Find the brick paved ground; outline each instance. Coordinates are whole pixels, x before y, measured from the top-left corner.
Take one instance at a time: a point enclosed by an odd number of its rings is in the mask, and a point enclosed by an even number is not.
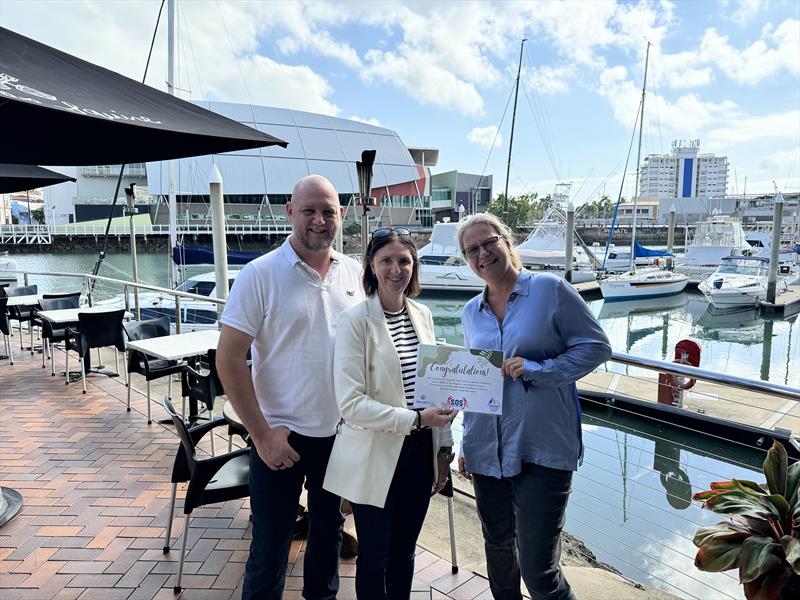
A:
[[[83,396],[79,382],[65,387],[63,377],[51,377],[41,366],[41,356],[16,351],[14,366],[0,359],[0,482],[21,492],[25,501],[21,513],[0,529],[0,597],[4,600],[48,599],[117,600],[172,599],[181,538],[173,539],[171,553],[161,553],[170,496],[169,474],[178,441],[169,427],[146,424],[144,395],[133,392],[133,412],[125,411],[126,389],[120,380],[96,375],[89,376],[87,394]],[[192,523],[181,599],[224,599],[240,597],[241,579],[250,539],[247,499],[196,509]],[[420,548],[417,558],[413,599],[491,599],[485,579],[464,571],[452,576],[448,562]],[[285,599],[301,598],[303,542],[293,543]],[[341,561],[341,600],[354,599],[354,561]],[[183,533],[181,509],[177,510],[172,535]],[[56,361],[63,369],[63,353],[57,353]],[[163,411],[154,405],[154,418],[159,418]],[[225,441],[219,439],[217,450],[224,448]]]

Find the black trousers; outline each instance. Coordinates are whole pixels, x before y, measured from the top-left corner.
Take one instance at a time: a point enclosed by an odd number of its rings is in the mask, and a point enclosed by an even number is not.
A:
[[[321,487],[335,436],[315,439],[292,432],[287,440],[300,455],[300,460],[290,469],[273,471],[266,466],[252,447],[250,458],[250,485],[253,538],[244,576],[243,600],[280,600],[283,593],[289,554],[301,491],[304,482],[308,493],[308,508],[309,528],[303,570],[304,580],[303,597],[310,600],[334,600],[339,588],[338,565],[344,519],[340,510],[340,498]]]
[[[433,481],[433,462],[432,433],[428,428],[414,432],[405,438],[385,504],[383,508],[363,504],[351,503],[359,542],[356,576],[356,593],[359,600],[409,600],[414,570],[416,543],[428,509]]]
[[[513,477],[497,478],[473,474],[473,481],[478,511],[482,526],[491,592],[495,600],[522,600],[520,589],[520,574],[534,600],[576,600],[574,595],[559,566],[560,550],[560,534],[564,524],[567,501],[571,490],[572,472],[553,469],[531,464],[523,464],[523,472]]]

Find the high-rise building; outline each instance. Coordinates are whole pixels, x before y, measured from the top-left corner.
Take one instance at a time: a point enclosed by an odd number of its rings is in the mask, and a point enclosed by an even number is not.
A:
[[[723,197],[727,194],[728,173],[729,169],[727,157],[710,154],[698,154],[700,141],[696,140],[673,140],[671,154],[653,154],[646,157],[641,167],[640,186],[640,197],[661,198],[714,198]]]

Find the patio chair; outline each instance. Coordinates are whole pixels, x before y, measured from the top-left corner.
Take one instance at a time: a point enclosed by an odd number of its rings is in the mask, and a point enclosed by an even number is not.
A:
[[[213,418],[215,399],[225,393],[217,371],[215,362],[216,350],[210,349],[207,354],[207,358],[201,362],[197,369],[191,365],[185,365],[181,371],[182,396],[189,399],[190,406],[189,411],[189,422],[201,419],[198,415],[198,403],[202,403],[209,414],[208,420]],[[212,455],[215,454],[214,436],[211,436],[211,447]],[[204,363],[208,370],[205,374],[199,368]],[[185,409],[181,413],[185,415]],[[231,450],[231,444],[229,444],[229,450]]]
[[[79,323],[77,328],[67,326],[67,333],[69,337],[65,342],[66,366],[66,383],[69,384],[69,351],[73,350],[80,356],[82,385],[84,395],[86,391],[87,361],[90,365],[90,352],[92,348],[114,347],[116,368],[118,372],[118,353],[126,351],[122,327],[122,320],[125,313],[125,309],[100,312],[78,312]]]
[[[181,592],[181,585],[191,514],[195,508],[209,504],[249,497],[249,448],[241,449],[214,457],[198,458],[196,451],[197,445],[204,435],[217,427],[226,425],[224,419],[218,418],[189,429],[181,416],[177,414],[169,397],[164,397],[164,406],[171,417],[181,441],[175,459],[171,480],[173,485],[169,515],[163,552],[167,554],[170,550],[170,539],[178,482],[189,482],[183,509],[185,515],[183,536],[177,580],[174,590],[175,594]]]
[[[8,311],[9,319],[17,321],[20,335],[20,349],[23,350],[22,322],[27,322],[29,326],[29,330],[32,331],[31,323],[34,309],[27,306],[9,306]],[[38,285],[31,285],[29,286],[19,286],[11,288],[2,288],[7,297],[13,297],[29,295],[33,295],[38,293]]]
[[[36,315],[33,320],[41,326],[41,337],[43,345],[42,358],[42,368],[46,367],[45,360],[46,354],[51,360],[51,375],[55,376],[55,367],[53,359],[53,351],[57,342],[66,342],[68,337],[66,326],[62,327],[56,327],[50,322],[45,319],[40,319]],[[46,294],[40,302],[37,311],[45,311],[78,308],[80,293],[53,298],[48,298]]]
[[[4,345],[12,366],[14,364],[13,357],[12,344],[10,339],[11,329],[7,312],[7,307],[8,297],[0,297],[0,331],[3,335]]]
[[[150,381],[181,372],[185,365],[183,361],[167,360],[155,358],[135,350],[128,349],[127,369],[128,377],[127,410],[131,410],[131,387],[130,377],[133,372],[145,376],[146,382],[147,406],[147,423],[151,425],[151,394]],[[170,325],[168,316],[161,318],[122,324],[123,328],[129,341],[136,341],[166,336],[170,335]],[[171,376],[168,382],[169,389],[168,394],[171,398],[172,382]]]

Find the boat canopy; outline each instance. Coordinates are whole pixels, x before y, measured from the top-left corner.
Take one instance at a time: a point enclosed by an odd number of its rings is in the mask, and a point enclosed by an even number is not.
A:
[[[657,257],[662,256],[673,256],[673,254],[665,251],[658,250],[647,248],[641,245],[638,241],[634,240],[634,254],[635,258]]]
[[[214,253],[212,248],[201,246],[195,246],[180,245],[173,247],[172,254],[173,261],[178,265],[202,265],[206,264],[210,265],[214,265]],[[228,250],[227,255],[228,265],[244,265],[264,254],[259,252],[245,252]]]

